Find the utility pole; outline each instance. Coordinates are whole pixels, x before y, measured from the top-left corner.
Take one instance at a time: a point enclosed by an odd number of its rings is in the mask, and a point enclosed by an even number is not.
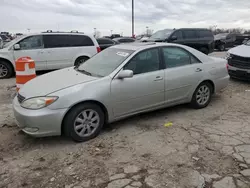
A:
[[[134,0],[132,0],[132,37],[134,37]]]
[[[150,27],[146,26],[146,35],[148,38],[148,28]]]
[[[94,28],[94,37],[96,37],[96,28]]]

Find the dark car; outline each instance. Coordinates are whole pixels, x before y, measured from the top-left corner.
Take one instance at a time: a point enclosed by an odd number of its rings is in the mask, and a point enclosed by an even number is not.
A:
[[[127,37],[120,37],[122,38],[117,38],[113,39],[115,42],[120,43],[129,43],[137,41],[133,38]]]
[[[112,39],[116,38],[120,38],[122,36],[119,34],[113,34],[109,37]]]
[[[235,46],[244,44],[245,43],[250,39],[250,35],[248,34],[237,34],[235,44]]]
[[[10,42],[11,40],[8,36],[4,34],[0,34],[0,36],[2,39],[4,43]]]
[[[237,35],[232,33],[221,33],[219,34],[218,34],[214,36],[215,44],[215,49],[217,49],[221,51],[225,51],[227,47],[228,48],[233,47],[235,46],[236,38]]]
[[[107,48],[116,44],[118,43],[113,40],[108,38],[99,38],[97,39],[96,39],[102,51],[103,50]]]
[[[207,29],[189,28],[182,28],[180,29],[168,29],[160,30],[154,33],[147,41],[161,42],[165,42],[176,43],[186,45],[196,49],[206,54],[213,52],[214,48],[214,37],[211,31]]]

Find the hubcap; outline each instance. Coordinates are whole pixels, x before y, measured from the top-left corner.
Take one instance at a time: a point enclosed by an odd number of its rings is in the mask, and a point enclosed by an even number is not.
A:
[[[82,111],[76,118],[74,124],[74,129],[77,134],[82,137],[91,136],[89,135],[93,134],[98,127],[100,122],[100,118],[98,113],[95,111],[91,109],[89,109]]]
[[[210,95],[210,90],[208,86],[204,85],[200,87],[197,92],[196,96],[196,100],[199,105],[203,105],[207,103],[209,99]]]
[[[8,70],[6,66],[2,64],[0,64],[0,78],[1,78],[5,77],[8,73]]]

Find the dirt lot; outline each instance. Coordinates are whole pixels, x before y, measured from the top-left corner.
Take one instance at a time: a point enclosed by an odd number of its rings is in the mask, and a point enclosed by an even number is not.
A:
[[[195,110],[183,105],[141,115],[118,122],[105,129],[101,135],[95,139],[84,143],[77,143],[62,137],[35,139],[24,134],[16,127],[11,108],[11,96],[13,92],[14,79],[0,80],[0,187],[16,188],[25,187],[32,187],[37,188],[41,187],[84,188],[133,188],[137,187],[146,188],[228,188],[250,188],[250,83],[231,80],[228,88],[224,91],[215,95],[210,105],[206,109]],[[167,127],[163,125],[171,121],[173,126]],[[212,54],[218,56],[225,55],[220,53]]]

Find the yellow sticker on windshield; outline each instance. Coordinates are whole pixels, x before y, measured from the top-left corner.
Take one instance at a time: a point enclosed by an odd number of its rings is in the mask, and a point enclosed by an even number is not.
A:
[[[120,56],[127,57],[129,54],[130,53],[122,52],[117,52],[116,54]]]

